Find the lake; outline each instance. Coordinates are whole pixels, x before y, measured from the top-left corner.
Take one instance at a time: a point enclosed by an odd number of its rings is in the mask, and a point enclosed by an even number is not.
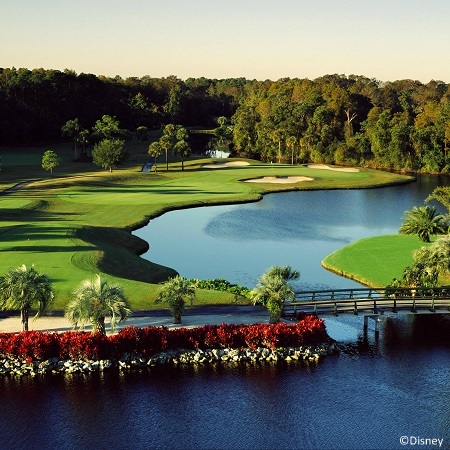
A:
[[[363,317],[340,317],[326,320],[329,335],[341,342],[343,350],[340,355],[327,357],[319,363],[304,367],[290,364],[261,366],[243,365],[220,367],[161,369],[132,373],[112,373],[20,379],[0,378],[0,445],[1,449],[230,449],[345,449],[450,448],[450,341],[448,321],[430,316],[389,318],[383,323],[378,341],[374,336],[372,324],[367,336],[363,337]],[[288,264],[301,271],[300,287],[347,287],[356,284],[321,269],[320,260],[330,252],[362,237],[397,232],[404,210],[420,204],[441,180],[423,176],[418,183],[390,188],[352,191],[298,192],[268,195],[259,203],[174,211],[152,221],[148,227],[150,251],[146,256],[155,262],[173,267],[185,276],[203,278],[222,277],[251,287],[266,267],[276,264]]]
[[[288,192],[266,195],[260,202],[245,204],[208,207],[172,211],[154,220],[134,233],[149,243],[150,250],[141,257],[174,269],[187,278],[225,278],[229,281],[253,288],[257,279],[268,267],[275,265],[288,265],[300,271],[301,276],[297,288],[304,290],[356,287],[360,285],[353,281],[336,275],[322,268],[321,260],[334,251],[358,239],[371,236],[397,233],[405,211],[422,204],[435,187],[447,182],[447,178],[427,176],[421,176],[416,183],[378,189]]]

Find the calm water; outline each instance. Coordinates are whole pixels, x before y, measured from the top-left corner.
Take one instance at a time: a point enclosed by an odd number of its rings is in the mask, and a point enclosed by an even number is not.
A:
[[[344,347],[344,354],[326,358],[317,365],[308,368],[292,366],[244,366],[225,369],[218,367],[191,369],[156,370],[151,372],[120,375],[116,373],[89,376],[61,377],[15,381],[0,379],[0,449],[201,449],[205,448],[262,449],[302,448],[307,449],[400,449],[400,436],[444,439],[444,448],[450,448],[450,342],[448,334],[435,335],[441,325],[424,322],[411,323],[407,320],[393,320],[385,323],[378,345],[370,338],[367,344],[359,333],[363,325],[343,320],[341,326],[347,334],[356,336]],[[439,448],[435,446],[422,446],[418,448]]]
[[[24,380],[0,379],[0,449],[180,449],[191,448],[272,449],[295,448],[318,449],[357,449],[440,448],[436,445],[400,445],[400,437],[405,436],[415,444],[417,439],[444,439],[442,448],[450,448],[450,324],[439,319],[421,316],[415,320],[403,317],[385,320],[377,342],[370,331],[366,341],[362,335],[362,317],[327,319],[327,327],[331,336],[343,343],[343,353],[339,356],[326,357],[320,364],[308,367],[278,366],[155,370],[141,373],[39,378]],[[249,286],[261,272],[272,264],[289,264],[302,271],[302,286],[348,286],[350,282],[321,269],[320,260],[331,251],[363,236],[394,232],[399,228],[403,211],[421,203],[438,181],[429,178],[424,183],[379,190],[293,193],[267,196],[261,203],[228,207],[195,209],[170,213],[152,222],[152,235],[161,237],[151,242],[151,260],[172,266],[184,275],[205,278],[220,276]],[[164,244],[164,252],[155,250],[160,241]]]
[[[447,180],[436,177],[422,177],[417,183],[380,189],[292,192],[266,195],[261,202],[238,205],[197,208],[170,212],[150,222],[148,226],[133,233],[149,242],[150,250],[142,256],[154,262],[176,269],[182,276],[201,278],[226,278],[231,282],[254,287],[257,278],[271,265],[289,265],[301,272],[299,286],[302,290],[356,287],[357,283],[330,273],[321,267],[321,260],[334,251],[358,239],[371,236],[396,233],[401,224],[404,211],[421,204],[437,185],[442,185]]]

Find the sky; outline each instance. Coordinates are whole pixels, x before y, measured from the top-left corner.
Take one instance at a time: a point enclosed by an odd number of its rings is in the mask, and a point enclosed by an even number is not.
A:
[[[149,76],[158,78],[174,75],[182,79],[203,77],[220,79],[241,77],[260,80],[277,80],[284,77],[313,79],[327,74],[362,75],[382,81],[413,79],[425,83],[431,80],[440,80],[450,84],[450,0],[168,0],[1,0],[0,23],[0,67],[16,67],[73,70],[77,73],[89,73],[111,77],[119,75],[123,78]]]

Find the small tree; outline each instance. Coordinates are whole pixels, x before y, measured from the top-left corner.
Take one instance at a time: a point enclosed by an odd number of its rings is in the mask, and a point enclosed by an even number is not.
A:
[[[76,119],[68,120],[61,128],[61,133],[63,137],[67,137],[72,139],[72,143],[74,151],[74,155],[75,161],[78,157],[77,152],[77,137],[79,133],[84,129],[79,122],[79,118],[74,118]]]
[[[176,324],[181,324],[181,317],[184,311],[185,301],[189,299],[191,306],[195,297],[195,285],[189,280],[181,276],[177,276],[164,283],[156,299],[156,304],[161,302],[167,304],[174,318],[173,323]]]
[[[43,169],[48,171],[49,169],[52,174],[54,168],[60,165],[60,160],[58,156],[55,152],[51,150],[47,150],[44,154],[42,158],[42,167]]]
[[[84,160],[87,159],[88,154],[88,150],[90,147],[90,134],[88,130],[81,130],[78,134],[75,139],[77,145],[81,148],[82,152],[81,158]]]
[[[277,323],[280,321],[283,305],[285,301],[294,301],[295,294],[292,288],[288,283],[288,280],[299,278],[299,271],[294,271],[288,266],[272,266],[258,279],[256,288],[251,291],[250,296],[254,304],[260,303],[267,307],[269,314],[271,323]]]
[[[123,130],[119,129],[119,121],[116,117],[107,115],[103,115],[101,119],[96,121],[92,129],[94,135],[99,139],[110,139],[117,138],[123,134]]]
[[[80,326],[82,329],[89,321],[92,325],[92,333],[97,333],[106,334],[105,325],[105,317],[110,316],[111,331],[114,332],[117,323],[121,323],[127,319],[131,312],[128,301],[125,296],[121,287],[116,284],[109,284],[107,280],[101,279],[100,274],[93,280],[87,279],[83,281],[74,292],[75,298],[68,306],[66,310],[65,316],[74,327]]]
[[[48,306],[54,298],[54,294],[49,279],[46,275],[38,273],[33,267],[27,268],[24,264],[21,267],[10,269],[6,275],[0,278],[0,309],[5,310],[20,310],[21,315],[22,331],[28,331],[29,310],[33,307],[37,306],[37,312],[34,318],[38,318],[41,314]]]
[[[104,139],[95,145],[92,152],[93,160],[94,164],[95,164],[109,170],[111,173],[113,168],[126,159],[128,155],[125,149],[125,141],[117,139]]]

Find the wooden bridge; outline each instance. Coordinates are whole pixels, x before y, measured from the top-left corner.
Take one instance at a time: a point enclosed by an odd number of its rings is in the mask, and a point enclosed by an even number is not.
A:
[[[313,314],[320,316],[347,314],[364,316],[364,328],[367,332],[368,318],[374,319],[376,324],[374,332],[378,332],[379,315],[403,313],[404,314],[431,313],[450,314],[450,285],[441,287],[395,288],[375,288],[347,289],[312,291],[301,291],[296,293],[294,301],[285,303],[283,309],[283,318],[296,318],[300,313]]]

